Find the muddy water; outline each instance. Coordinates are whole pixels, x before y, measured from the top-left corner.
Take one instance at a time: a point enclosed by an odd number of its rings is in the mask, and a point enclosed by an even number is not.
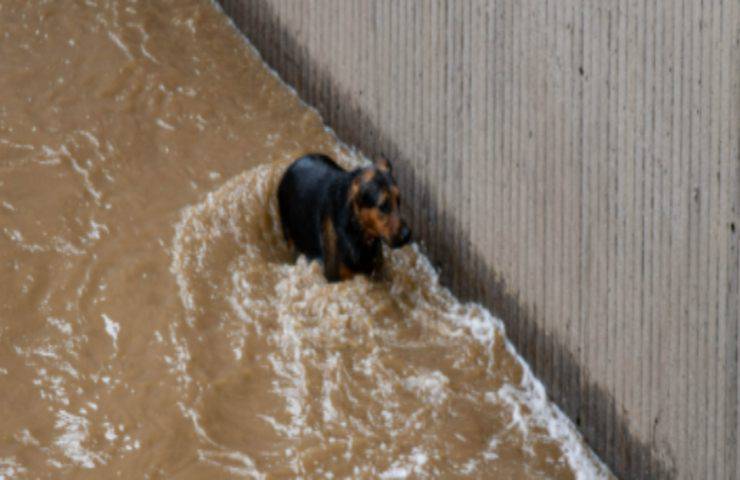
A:
[[[341,284],[326,285],[317,265],[294,259],[278,233],[274,190],[283,167],[292,159],[311,150],[327,152],[349,167],[366,161],[337,143],[318,117],[274,77],[214,5],[205,1],[109,2],[88,0],[55,2],[8,0],[0,3],[0,465],[0,478],[595,478],[607,475],[505,339],[500,322],[478,306],[461,304],[440,286],[425,257],[413,245],[390,255],[385,280],[373,282],[361,277]]]

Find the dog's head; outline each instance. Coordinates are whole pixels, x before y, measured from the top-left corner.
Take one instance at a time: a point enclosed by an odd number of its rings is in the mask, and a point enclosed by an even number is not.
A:
[[[411,232],[406,223],[400,216],[400,193],[392,174],[390,163],[384,159],[379,159],[372,166],[356,171],[350,188],[349,197],[355,216],[368,239],[380,238],[394,248],[400,247],[408,243],[411,238]]]

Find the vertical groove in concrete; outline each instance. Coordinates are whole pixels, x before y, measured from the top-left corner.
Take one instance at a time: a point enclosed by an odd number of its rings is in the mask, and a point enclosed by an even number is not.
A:
[[[596,451],[624,478],[736,478],[740,473],[738,361],[740,150],[740,3],[735,0],[656,2],[646,0],[600,1],[582,0],[464,1],[221,0],[226,10],[269,62],[308,102],[316,106],[341,137],[372,155],[387,155],[394,163],[416,235],[442,272],[444,281],[462,296],[484,302],[505,320],[509,335]]]

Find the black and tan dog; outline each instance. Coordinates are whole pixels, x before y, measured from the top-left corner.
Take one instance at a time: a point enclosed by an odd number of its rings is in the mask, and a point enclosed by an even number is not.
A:
[[[395,248],[408,244],[412,233],[399,215],[400,195],[391,172],[391,166],[387,160],[377,160],[373,166],[346,172],[327,156],[319,154],[310,154],[298,159],[287,169],[280,182],[278,190],[279,207],[283,232],[287,241],[310,259],[322,258],[326,278],[331,281],[348,279],[357,273],[373,274],[378,272],[382,264],[382,251],[381,240]]]

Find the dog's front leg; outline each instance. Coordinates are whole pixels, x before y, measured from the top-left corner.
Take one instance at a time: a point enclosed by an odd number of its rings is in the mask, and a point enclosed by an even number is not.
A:
[[[327,215],[322,222],[321,237],[322,254],[324,269],[324,275],[329,282],[335,282],[340,280],[340,262],[338,257],[337,240],[337,236],[330,216]]]
[[[386,270],[384,263],[384,257],[382,248],[381,246],[380,250],[373,260],[373,269],[371,273],[370,278],[375,281],[382,281],[387,279]]]

